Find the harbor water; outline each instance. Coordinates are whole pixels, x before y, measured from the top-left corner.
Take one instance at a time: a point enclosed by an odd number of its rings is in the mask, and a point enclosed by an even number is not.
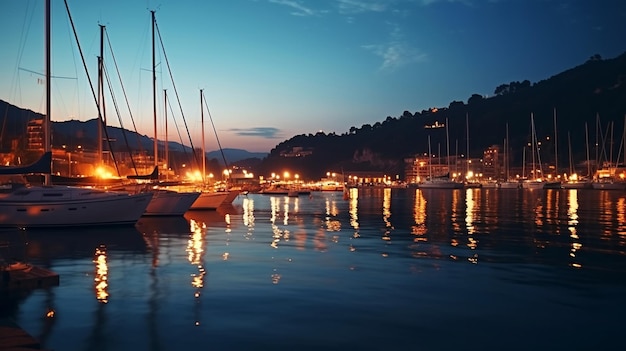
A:
[[[297,197],[256,194],[240,195],[231,206],[213,211],[192,211],[175,218],[143,217],[135,227],[7,231],[0,232],[0,255],[50,269],[60,275],[59,286],[1,294],[0,317],[10,318],[50,350],[320,350],[444,350],[453,349],[510,350],[550,349],[571,350],[614,349],[623,347],[623,319],[626,314],[626,194],[622,191],[588,190],[428,189],[351,188],[349,200],[339,192],[315,192]]]

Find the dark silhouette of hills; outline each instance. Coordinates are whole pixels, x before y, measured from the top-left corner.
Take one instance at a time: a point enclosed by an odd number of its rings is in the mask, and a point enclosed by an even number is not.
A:
[[[42,118],[41,114],[14,106],[0,99],[0,152],[19,151],[25,148],[26,127],[29,120]],[[79,145],[86,149],[96,150],[97,146],[96,142],[98,138],[98,119],[91,119],[86,121],[72,120],[68,121],[52,122],[52,143],[56,147],[63,145],[73,148]],[[152,155],[154,143],[151,137],[117,127],[109,126],[103,138],[111,140],[110,146],[105,146],[106,150],[111,149],[115,151],[142,150]],[[224,148],[226,149],[207,152],[207,158],[223,165],[225,157],[227,164],[253,158],[262,159],[267,153],[255,153],[240,149]],[[190,147],[178,142],[169,141],[167,146],[175,158],[187,159],[187,163],[193,157]]]
[[[428,152],[428,137],[430,136],[432,153],[446,156],[446,128],[424,128],[431,125],[448,123],[450,155],[465,155],[469,129],[470,158],[481,158],[484,150],[493,145],[503,146],[508,124],[510,160],[513,165],[521,165],[523,148],[531,139],[530,117],[533,113],[537,137],[542,143],[542,162],[554,163],[556,146],[558,150],[559,169],[569,168],[569,154],[568,139],[571,140],[572,159],[578,163],[586,161],[587,141],[587,126],[591,159],[595,160],[596,152],[605,158],[612,154],[614,162],[619,154],[626,111],[626,53],[612,59],[603,59],[597,54],[582,64],[541,81],[533,83],[528,81],[504,83],[494,88],[494,94],[488,98],[475,93],[466,101],[453,101],[447,106],[415,112],[405,111],[398,117],[387,116],[383,121],[351,128],[343,134],[329,133],[304,134],[295,136],[278,144],[267,156],[236,149],[224,150],[227,162],[251,167],[255,174],[264,175],[285,170],[300,174],[302,178],[318,179],[330,171],[382,171],[393,177],[404,175],[404,159]],[[0,149],[5,152],[13,147],[11,141],[24,135],[28,119],[40,116],[34,112],[18,108],[0,100]],[[94,147],[97,139],[96,118],[88,121],[53,122],[53,144],[80,144]],[[152,152],[152,138],[127,131],[127,138],[131,147]],[[114,139],[114,151],[126,145],[121,128],[109,127],[109,138]],[[208,153],[210,159],[223,163],[220,151]],[[184,147],[179,143],[170,142],[170,150],[184,152]],[[554,116],[555,112],[557,123],[557,143],[555,144]],[[622,150],[620,159],[625,158]]]
[[[586,141],[585,124],[587,124],[590,146],[591,160],[595,159],[595,142],[599,139],[599,153],[602,154],[602,145],[606,144],[605,154],[609,156],[610,124],[613,132],[613,162],[617,157],[623,130],[626,111],[626,53],[612,59],[603,59],[598,55],[594,55],[585,63],[535,83],[527,81],[506,83],[494,88],[494,95],[488,98],[474,93],[467,102],[453,101],[448,106],[411,113],[407,111],[396,117],[389,116],[383,121],[350,128],[348,132],[339,135],[334,133],[321,133],[295,136],[277,145],[258,167],[257,174],[265,174],[286,169],[314,179],[324,176],[327,171],[358,170],[382,171],[393,177],[397,175],[403,178],[405,158],[428,152],[428,136],[430,136],[432,153],[446,155],[446,128],[428,129],[424,126],[448,123],[450,155],[466,155],[467,140],[466,116],[468,121],[470,153],[470,158],[481,158],[485,149],[493,145],[503,146],[508,124],[511,163],[522,166],[523,148],[531,139],[530,119],[533,113],[537,137],[542,143],[541,156],[543,162],[554,163],[556,145],[558,153],[558,169],[569,170],[568,134],[571,141],[573,159],[578,162],[586,161]],[[294,150],[304,150],[312,154],[304,157],[283,157]],[[554,115],[556,111],[558,143],[554,143]],[[601,125],[596,129],[597,116]]]

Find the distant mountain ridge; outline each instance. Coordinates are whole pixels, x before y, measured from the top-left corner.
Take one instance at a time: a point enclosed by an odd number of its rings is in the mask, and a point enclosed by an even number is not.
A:
[[[405,160],[428,153],[427,139],[431,140],[433,154],[445,155],[448,148],[451,154],[480,159],[487,148],[494,145],[502,146],[508,130],[509,162],[521,165],[526,146],[530,140],[530,116],[533,115],[537,137],[543,141],[541,148],[543,161],[555,163],[558,148],[559,169],[567,167],[570,159],[578,163],[585,159],[587,139],[591,147],[590,153],[597,163],[610,154],[626,158],[626,150],[618,153],[626,112],[626,53],[612,59],[603,59],[597,54],[582,64],[535,83],[527,81],[506,83],[494,88],[494,94],[490,97],[474,94],[465,101],[453,101],[446,107],[431,108],[420,112],[405,111],[398,117],[387,116],[383,121],[351,128],[343,134],[323,133],[297,135],[276,145],[268,155],[233,149],[224,152],[228,163],[241,162],[250,157],[258,161],[247,163],[255,174],[264,175],[287,169],[298,174],[304,179],[319,179],[329,171],[354,170],[379,171],[395,178],[404,176]],[[20,109],[0,101],[0,111],[6,110],[8,114],[0,115],[2,130],[0,144],[2,150],[11,150],[11,140],[24,134],[27,120],[35,115],[32,111]],[[96,119],[85,122],[74,121],[54,123],[53,139],[56,145],[62,141],[92,143],[96,138]],[[130,133],[137,147],[152,151],[152,138]],[[117,140],[115,145],[120,145],[123,137],[120,128],[109,128],[109,137]],[[223,163],[219,150],[208,153],[210,159]],[[170,142],[170,149],[184,150],[184,145]],[[610,138],[614,139],[610,153],[605,146]],[[429,128],[446,124],[449,128]],[[558,125],[555,131],[555,118]]]
[[[98,137],[97,118],[84,121],[76,120],[52,122],[52,136],[54,145],[81,145],[87,148],[96,149],[95,141]],[[7,152],[11,151],[12,145],[11,141],[26,134],[26,125],[30,119],[43,118],[41,114],[14,106],[0,99],[0,111],[6,111],[5,117],[0,117],[0,126],[4,125],[0,139],[0,151]],[[120,128],[111,126],[106,128],[106,133],[103,137],[113,141],[112,146],[114,150],[126,150],[126,141],[131,149],[153,152],[153,138]],[[229,164],[238,162],[243,160],[256,158],[261,159],[266,157],[269,153],[251,152],[243,149],[225,148],[222,153],[218,150],[206,152],[208,159],[214,159],[223,164],[224,156]],[[178,142],[168,141],[169,151],[176,152],[190,152],[191,148]],[[161,145],[165,142],[160,140]]]
[[[278,144],[256,169],[257,174],[268,174],[274,170],[286,168],[298,172],[302,176],[315,179],[324,175],[329,171],[378,171],[394,178],[404,176],[405,160],[428,154],[428,139],[432,140],[432,154],[445,157],[448,148],[452,155],[482,159],[484,150],[495,145],[502,147],[508,131],[509,161],[513,165],[522,166],[525,149],[530,141],[530,116],[533,114],[537,137],[542,141],[541,150],[542,162],[555,165],[558,156],[559,173],[568,168],[570,158],[576,165],[586,160],[586,139],[590,145],[591,161],[599,164],[612,156],[626,159],[626,150],[618,152],[626,114],[626,53],[612,59],[604,59],[595,54],[582,64],[535,83],[527,81],[506,83],[494,88],[494,95],[487,97],[477,94],[470,96],[467,101],[453,101],[446,107],[432,108],[418,112],[405,111],[398,117],[388,116],[384,121],[350,128],[348,132],[341,134],[319,132],[315,134],[298,135]],[[306,150],[306,157],[283,157],[294,154],[293,150]],[[613,149],[608,147],[612,137]],[[445,125],[449,128],[431,128]]]

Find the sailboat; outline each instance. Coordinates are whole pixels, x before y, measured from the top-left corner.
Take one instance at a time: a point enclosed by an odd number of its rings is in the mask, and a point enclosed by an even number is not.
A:
[[[117,192],[90,188],[55,185],[51,184],[51,174],[52,166],[50,133],[51,99],[51,70],[50,21],[51,17],[50,0],[45,0],[45,9],[46,109],[43,125],[44,137],[44,154],[39,161],[24,167],[0,167],[0,175],[23,175],[35,173],[44,174],[44,185],[38,186],[27,184],[8,183],[0,186],[0,226],[26,228],[114,225],[134,225],[142,215],[153,197],[153,193],[144,193],[130,194],[126,192]]]
[[[608,162],[605,162],[606,166],[596,172],[596,179],[591,183],[592,189],[603,190],[626,190],[626,182],[621,173],[621,177],[617,175],[618,161],[613,162],[612,154],[613,136],[613,121],[610,124],[610,129],[611,133],[609,145],[610,149]],[[626,165],[626,114],[624,120],[624,128],[622,134],[622,140],[620,146],[620,152],[623,145],[624,149],[624,162]],[[597,126],[599,126],[599,117],[597,117]],[[603,137],[603,149],[606,141]],[[607,127],[607,134],[609,130],[609,127]],[[619,153],[617,158],[619,160]],[[599,159],[596,160],[598,163]]]
[[[145,216],[182,216],[187,212],[200,195],[200,192],[194,191],[184,192],[170,189],[157,182],[147,183],[148,188],[154,195],[144,213]],[[158,169],[158,149],[157,126],[156,83],[155,35],[155,27],[156,21],[155,16],[155,12],[151,10],[152,26],[152,65],[153,99],[154,140],[153,149],[154,155],[154,167]],[[165,111],[167,111],[167,102],[165,102]]]
[[[204,110],[202,104],[204,100],[203,90],[200,90],[200,94],[202,135],[202,180],[200,196],[198,198],[192,205],[190,209],[193,210],[214,210],[223,205],[231,204],[240,192],[233,190],[218,191],[208,188],[205,183],[206,179],[206,160],[205,141]]]
[[[591,188],[592,186],[591,182],[587,179],[580,179],[576,173],[574,168],[572,151],[570,134],[568,131],[568,139],[569,161],[569,174],[567,180],[561,184],[561,189],[582,189]],[[586,143],[587,155],[587,166],[589,169],[589,146],[588,139]],[[585,131],[587,136],[587,126],[585,123]]]
[[[545,180],[544,189],[562,189],[562,183],[559,179],[558,164],[558,134],[556,114],[556,108],[553,109],[554,131],[554,140],[555,162],[555,177],[552,179],[549,178]]]
[[[503,189],[520,189],[520,182],[516,180],[512,180],[509,173],[510,167],[510,157],[511,159],[510,153],[508,129],[508,122],[506,125],[506,131],[504,143],[504,161],[505,173],[504,180],[498,182],[498,188]]]
[[[450,165],[449,156],[449,143],[448,143],[447,152],[448,174],[442,176],[434,177],[432,173],[432,155],[431,151],[430,134],[428,137],[428,153],[429,161],[428,165],[429,169],[429,178],[418,184],[418,188],[439,189],[461,189],[465,186],[463,183],[452,180],[449,176]],[[448,120],[446,118],[446,141],[448,142]]]
[[[545,184],[542,180],[541,176],[537,175],[541,173],[541,162],[539,159],[539,168],[537,168],[536,156],[538,155],[537,146],[537,142],[535,129],[534,118],[533,114],[531,112],[531,151],[532,163],[531,178],[526,178],[522,181],[521,186],[524,189],[543,189]],[[525,160],[524,165],[525,167]]]

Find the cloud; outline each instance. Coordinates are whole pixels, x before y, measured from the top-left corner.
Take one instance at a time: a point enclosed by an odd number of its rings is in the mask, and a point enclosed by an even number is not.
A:
[[[251,128],[235,128],[227,130],[234,133],[239,136],[246,136],[259,137],[267,139],[275,139],[280,138],[280,130],[276,128],[270,127],[255,127]]]
[[[473,0],[335,0],[340,13],[345,14],[354,14],[370,12],[377,12],[394,11],[394,8],[401,4],[414,4],[423,6],[427,6],[443,2],[452,3],[456,2],[468,5],[472,4]],[[488,0],[491,2],[497,2],[501,0]]]
[[[290,7],[294,10],[290,14],[297,16],[311,16],[316,14],[316,11],[303,5],[301,2],[294,0],[269,0],[269,2]]]
[[[367,50],[384,59],[379,69],[387,71],[393,71],[408,64],[424,60],[427,55],[419,51],[404,40],[402,33],[399,27],[395,26],[391,33],[390,39],[387,43],[370,45],[363,45],[362,47]]]
[[[348,13],[352,14],[368,12],[382,12],[386,11],[391,2],[382,0],[337,0],[337,5],[340,13]]]

